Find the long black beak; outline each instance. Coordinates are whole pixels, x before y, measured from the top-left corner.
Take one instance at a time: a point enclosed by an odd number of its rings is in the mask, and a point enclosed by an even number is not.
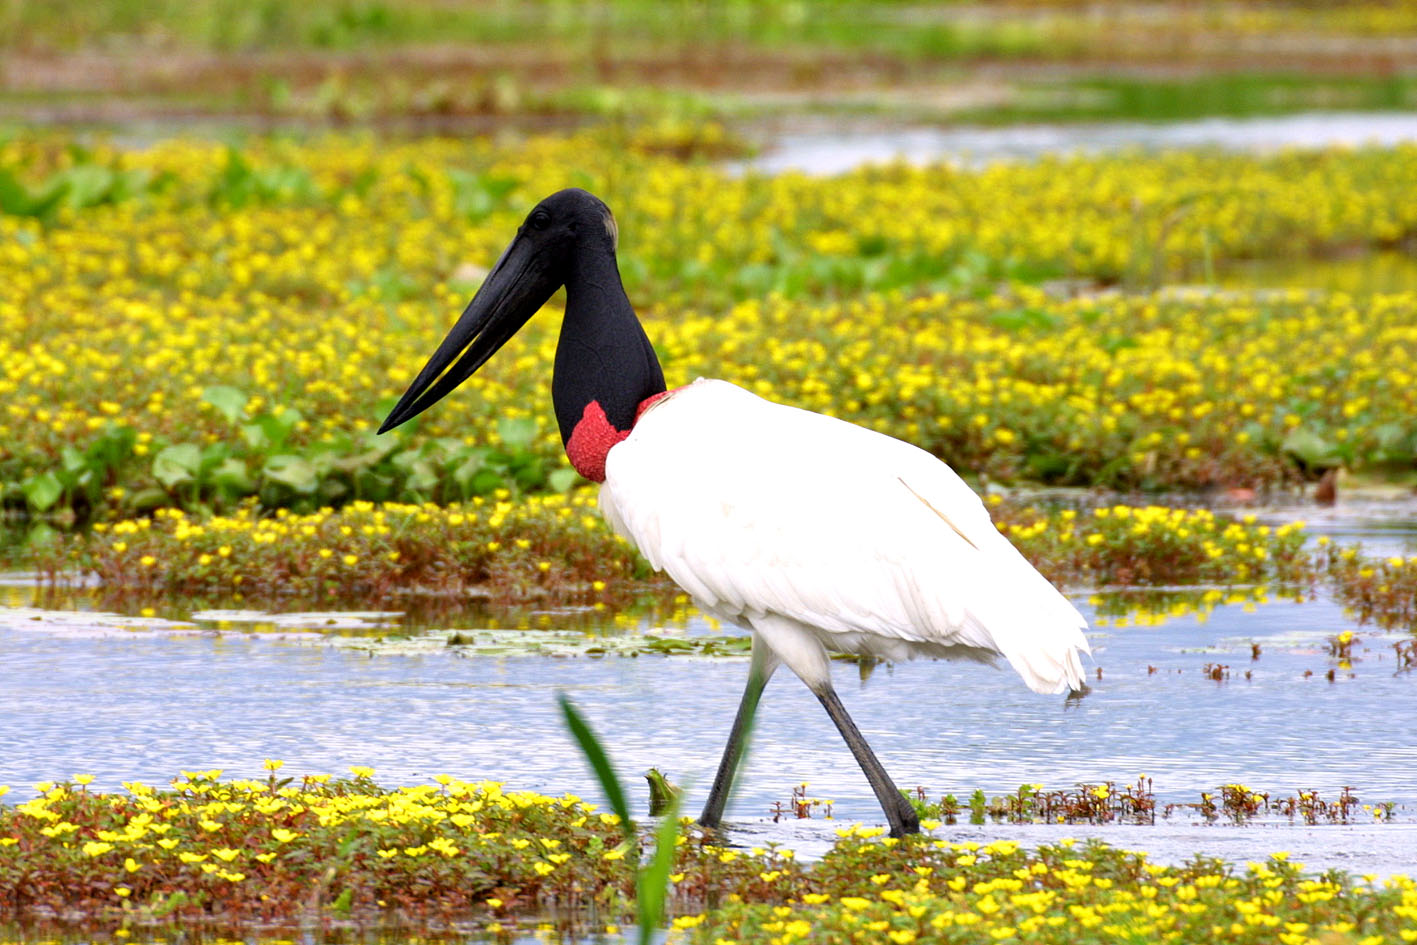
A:
[[[531,240],[519,234],[504,252],[458,320],[378,430],[381,435],[418,415],[452,391],[492,357],[545,303],[559,286]]]

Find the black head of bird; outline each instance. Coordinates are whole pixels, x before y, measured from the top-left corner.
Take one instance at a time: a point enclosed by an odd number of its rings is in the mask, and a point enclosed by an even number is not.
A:
[[[563,285],[568,293],[553,377],[553,400],[562,439],[573,465],[587,478],[603,481],[605,452],[631,430],[641,403],[666,389],[660,365],[623,289],[617,265],[618,228],[609,208],[593,194],[574,188],[551,194],[531,211],[463,313],[379,429],[383,434],[430,408],[485,364]]]

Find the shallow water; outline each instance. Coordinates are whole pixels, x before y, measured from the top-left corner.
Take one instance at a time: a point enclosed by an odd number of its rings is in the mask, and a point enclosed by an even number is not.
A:
[[[1312,112],[1290,115],[1243,118],[1215,118],[1159,123],[1121,122],[906,128],[843,124],[776,134],[759,155],[734,167],[773,175],[790,171],[823,176],[843,173],[861,165],[899,160],[916,165],[948,160],[969,166],[1071,153],[1102,154],[1122,151],[1208,148],[1265,154],[1283,149],[1370,145],[1386,147],[1417,141],[1417,112]]]
[[[703,800],[747,670],[744,658],[464,656],[453,646],[385,650],[301,630],[257,634],[144,618],[96,618],[0,608],[0,783],[16,785],[19,798],[33,782],[92,772],[99,787],[114,788],[127,779],[161,784],[181,770],[224,768],[227,776],[261,777],[264,758],[284,759],[283,774],[341,773],[353,764],[373,766],[383,784],[418,782],[438,774],[495,779],[520,788],[596,797],[593,779],[563,731],[555,693],[567,692],[589,717],[628,779],[655,765],[688,788],[690,808]],[[1080,703],[1029,693],[1011,671],[931,661],[881,668],[863,682],[855,665],[836,665],[835,676],[849,710],[900,784],[964,796],[976,787],[1001,795],[1028,781],[1058,788],[1080,783],[1153,777],[1158,802],[1195,802],[1199,793],[1233,781],[1281,796],[1313,788],[1332,800],[1348,784],[1364,802],[1398,802],[1400,821],[1417,817],[1417,745],[1406,735],[1417,686],[1413,673],[1395,675],[1386,638],[1364,629],[1353,668],[1328,682],[1327,637],[1353,625],[1335,604],[1322,601],[1219,606],[1207,619],[1180,616],[1153,628],[1102,626],[1090,634],[1102,676]],[[783,672],[767,690],[751,757],[730,812],[746,842],[816,836],[764,818],[802,780],[812,796],[834,800],[836,818],[876,823],[880,813],[862,775],[816,701],[797,680]],[[1417,832],[1398,824],[1364,828],[1383,840],[1358,844],[1349,828],[1168,827],[1124,832],[1127,839],[1166,860],[1235,850],[1303,849],[1314,867],[1336,865],[1386,873],[1417,866]],[[949,829],[1043,839],[1080,834],[1081,827]],[[1207,662],[1229,664],[1230,680],[1216,683],[1201,671]],[[1263,647],[1257,662],[1250,659],[1251,640]],[[642,814],[648,797],[634,791]]]
[[[1395,488],[1372,489],[1342,498],[1335,505],[1323,507],[1308,501],[1296,501],[1255,511],[1260,522],[1278,525],[1301,520],[1311,540],[1324,536],[1343,545],[1360,544],[1364,553],[1375,556],[1417,554],[1417,507],[1412,490]]]
[[[1241,290],[1259,288],[1296,287],[1327,292],[1342,292],[1350,294],[1417,292],[1417,253],[1388,250],[1333,259],[1292,258],[1261,260],[1233,260],[1222,264],[1215,275],[1220,288]]]

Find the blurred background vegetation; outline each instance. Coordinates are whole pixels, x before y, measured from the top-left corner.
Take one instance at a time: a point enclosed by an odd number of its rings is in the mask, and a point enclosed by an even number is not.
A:
[[[1158,118],[1330,108],[1405,108],[1417,103],[1417,3],[1373,0],[1344,3],[1025,0],[1001,3],[732,0],[725,2],[438,0],[95,0],[5,0],[0,6],[0,117],[80,121],[217,113],[227,115],[317,117],[333,121],[488,116],[531,118],[618,115],[759,116],[821,111],[998,121],[1045,117]]]

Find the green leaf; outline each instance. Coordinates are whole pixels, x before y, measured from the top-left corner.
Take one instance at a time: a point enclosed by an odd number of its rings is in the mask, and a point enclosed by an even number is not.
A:
[[[1281,448],[1284,453],[1294,457],[1311,469],[1322,469],[1342,465],[1342,457],[1336,445],[1326,440],[1311,430],[1300,427],[1290,432],[1284,440]]]
[[[30,216],[35,203],[29,191],[8,169],[0,168],[0,213],[22,216]]]
[[[255,484],[252,480],[247,465],[243,460],[236,458],[228,458],[213,470],[210,477],[212,484],[229,492],[243,495],[255,491]]]
[[[1372,458],[1378,462],[1404,462],[1412,460],[1417,453],[1417,431],[1402,422],[1388,422],[1375,427],[1371,432],[1376,445]]]
[[[82,209],[108,202],[112,195],[118,177],[112,169],[94,164],[78,164],[55,173],[51,179],[51,183],[61,183],[65,190],[65,201],[72,209]]]
[[[242,426],[241,431],[248,444],[254,449],[280,449],[303,416],[297,409],[281,407],[278,414],[263,413],[253,418],[253,422]]]
[[[634,842],[635,830],[623,790],[608,757],[587,723],[565,694],[559,693],[558,700],[568,727],[599,781],[613,812],[619,816],[622,829],[629,841]]]
[[[152,468],[153,476],[166,487],[170,489],[177,485],[195,479],[201,464],[201,450],[196,444],[184,443],[163,448],[154,458]]]
[[[287,486],[299,493],[306,494],[313,493],[318,485],[318,471],[313,463],[300,456],[285,454],[269,457],[263,469],[263,474],[269,479]]]
[[[482,468],[474,475],[470,484],[470,492],[475,495],[487,495],[506,485],[506,481],[501,473],[494,469],[488,468]]]
[[[440,482],[440,477],[432,464],[425,460],[420,460],[412,464],[407,482],[407,487],[417,492],[426,493],[435,490]]]
[[[654,933],[662,923],[669,879],[673,867],[679,828],[679,811],[680,795],[674,794],[656,831],[655,849],[651,861],[637,872],[637,913],[639,929],[638,940],[641,945],[652,945]]]
[[[132,427],[111,425],[86,450],[92,468],[102,471],[117,467],[131,456],[137,439],[137,433]]]
[[[244,424],[241,428],[242,437],[250,448],[260,451],[270,448],[272,444],[262,425],[258,423]]]
[[[73,446],[67,445],[61,449],[61,461],[62,467],[66,473],[75,474],[88,467],[88,457]]]
[[[484,468],[485,456],[485,451],[478,451],[469,455],[457,466],[453,470],[451,475],[454,481],[459,487],[462,493],[470,495],[473,491],[472,487],[476,475]]]
[[[514,478],[521,488],[531,490],[539,489],[546,483],[545,465],[543,460],[539,457],[524,454],[525,460],[518,462],[514,469]]]
[[[28,502],[35,511],[42,512],[50,508],[62,496],[63,488],[57,476],[51,472],[45,472],[29,478],[23,485],[22,490]]]
[[[566,493],[574,486],[579,478],[579,474],[571,467],[561,467],[551,472],[547,478],[550,487],[559,493]]]
[[[203,476],[218,466],[230,456],[231,452],[230,444],[222,441],[218,441],[207,445],[202,451],[199,472]]]
[[[529,448],[536,438],[537,428],[535,421],[530,418],[517,418],[505,417],[498,421],[498,433],[503,444],[512,452],[524,451]]]
[[[138,490],[128,495],[125,502],[126,507],[135,511],[142,511],[166,505],[170,502],[170,498],[165,491],[156,487],[152,487]]]
[[[234,423],[242,416],[248,398],[242,391],[230,386],[219,385],[206,388],[203,392],[202,399],[210,404],[230,422]]]

